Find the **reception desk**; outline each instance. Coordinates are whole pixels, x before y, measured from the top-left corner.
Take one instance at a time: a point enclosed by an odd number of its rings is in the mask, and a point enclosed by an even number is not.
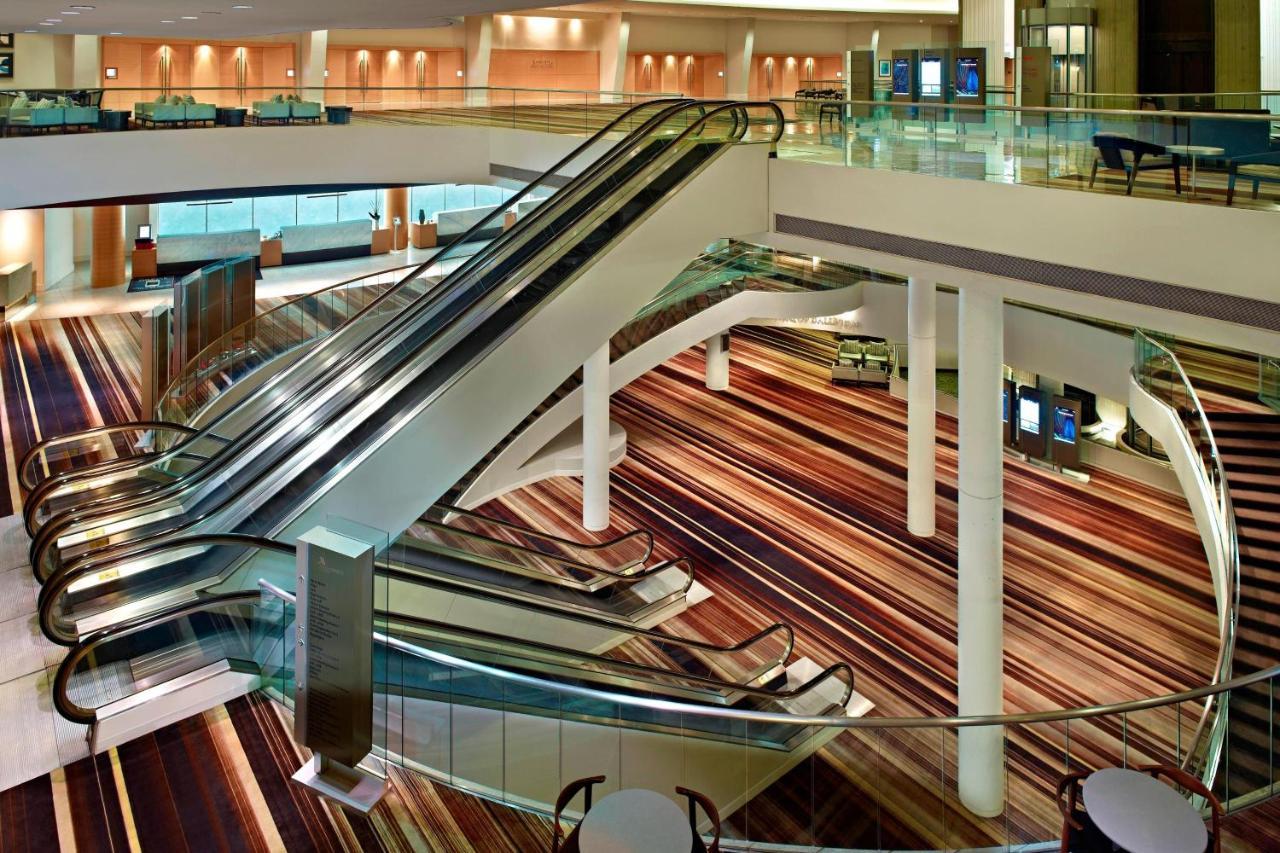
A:
[[[183,276],[216,261],[233,257],[249,256],[256,259],[260,254],[260,230],[253,229],[237,231],[182,235],[165,235],[158,239],[156,245],[156,275]],[[139,276],[135,269],[134,276]]]
[[[360,219],[310,225],[287,226],[282,229],[282,260],[283,264],[308,263],[371,255],[373,235],[370,220]]]

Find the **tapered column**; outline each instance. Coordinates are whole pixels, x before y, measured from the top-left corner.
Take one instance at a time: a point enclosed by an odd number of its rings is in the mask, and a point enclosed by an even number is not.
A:
[[[493,15],[465,16],[465,38],[466,52],[465,83],[468,88],[466,102],[471,105],[487,105],[491,56]]]
[[[1003,709],[1003,610],[1002,597],[1003,471],[1001,398],[1003,347],[1002,301],[999,296],[969,287],[960,290],[959,339],[958,687],[959,715],[999,715]],[[999,727],[959,729],[958,775],[960,800],[970,811],[982,816],[995,816],[1004,809],[1003,730]]]
[[[612,12],[602,22],[603,31],[599,59],[600,89],[605,92],[618,93],[624,89],[626,65],[629,47],[630,13]],[[602,102],[617,102],[621,100],[620,94],[602,95]]]
[[[394,230],[393,237],[393,244],[395,250],[407,249],[409,233],[409,191],[407,187],[393,187],[386,190],[386,225]],[[399,216],[401,224],[397,227],[394,223]]]
[[[709,337],[705,342],[705,385],[710,390],[722,391],[728,389],[730,378],[730,332],[726,332]]]
[[[935,533],[935,509],[936,369],[936,287],[933,281],[912,276],[908,283],[908,351],[909,366],[907,395],[908,405],[908,475],[907,518],[909,531],[916,536],[927,537]]]
[[[603,530],[609,526],[609,347],[607,342],[591,355],[583,366],[583,416],[582,421],[583,439],[582,443],[583,461],[583,527],[588,530]]]
[[[124,207],[119,204],[92,207],[91,225],[90,279],[92,287],[105,287],[123,284],[125,279]]]
[[[298,71],[303,89],[302,95],[305,100],[324,102],[326,78],[328,30],[304,31],[300,36]]]
[[[749,85],[754,47],[754,18],[732,18],[727,22],[725,51],[726,55],[725,87],[726,97],[732,99],[747,99],[750,87]]]

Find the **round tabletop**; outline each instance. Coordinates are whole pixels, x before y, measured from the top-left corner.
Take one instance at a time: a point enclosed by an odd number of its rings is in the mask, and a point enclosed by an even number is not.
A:
[[[1203,820],[1189,802],[1172,787],[1144,773],[1118,768],[1109,768],[1095,772],[1086,778],[1083,787],[1083,798],[1086,811],[1096,827],[1112,841],[1131,853],[1203,853],[1208,843],[1208,834]]]
[[[1182,155],[1195,156],[1217,156],[1225,153],[1225,149],[1220,147],[1191,145],[1165,145],[1166,151]]]
[[[654,791],[642,789],[624,789],[604,797],[589,810],[579,827],[579,843],[582,853],[689,853],[693,839],[686,814],[670,799]]]

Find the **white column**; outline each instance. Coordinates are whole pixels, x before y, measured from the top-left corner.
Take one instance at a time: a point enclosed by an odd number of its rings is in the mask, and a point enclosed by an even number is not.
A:
[[[936,402],[936,287],[933,281],[913,276],[908,281],[908,431],[908,459],[907,519],[909,531],[916,536],[927,537],[935,534],[935,474]]]
[[[1261,37],[1260,60],[1260,86],[1263,91],[1280,91],[1280,0],[1261,0],[1260,9],[1260,31]],[[1262,107],[1269,108],[1273,112],[1280,110],[1280,96],[1271,96],[1263,99]]]
[[[1003,618],[1002,597],[1003,471],[1001,393],[1003,350],[1003,310],[1000,296],[967,286],[959,292],[959,400],[958,637],[958,711],[960,715],[992,715],[1003,711]],[[979,816],[996,816],[1003,810],[1005,787],[1003,732],[1000,727],[963,728],[959,732],[958,774],[960,802]]]
[[[730,333],[727,331],[713,336],[705,340],[705,385],[710,390],[721,391],[729,389],[730,377],[730,350],[728,345]]]
[[[603,530],[609,526],[609,395],[609,346],[607,341],[583,364],[583,407],[582,430],[583,474],[583,527],[588,530]]]
[[[987,86],[992,87],[1004,86],[1004,62],[1006,47],[1013,42],[1012,0],[960,0],[961,45],[967,47],[985,47],[987,52]]]
[[[465,70],[465,86],[470,87],[488,87],[489,81],[493,19],[492,15],[465,16],[466,65]],[[468,92],[467,103],[474,105],[487,105],[488,101],[487,93],[482,91]]]
[[[727,23],[725,52],[726,56],[725,85],[726,97],[730,99],[747,99],[749,90],[749,84],[754,46],[754,28],[755,20],[751,18],[731,18]]]
[[[302,32],[299,46],[299,77],[303,91],[302,96],[305,100],[324,102],[325,88],[326,84],[325,73],[327,62],[327,50],[328,30]]]
[[[624,90],[626,66],[629,47],[630,17],[629,13],[615,12],[609,14],[604,20],[599,62],[600,86],[601,91],[620,92]],[[607,100],[620,100],[614,97]]]
[[[72,66],[72,88],[98,88],[102,87],[101,36],[95,35],[74,35],[72,46],[73,55]]]

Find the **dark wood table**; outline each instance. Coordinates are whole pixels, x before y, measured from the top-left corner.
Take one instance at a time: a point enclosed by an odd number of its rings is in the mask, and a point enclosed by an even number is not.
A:
[[[326,105],[325,109],[328,123],[333,124],[349,124],[353,107],[342,105]]]
[[[231,108],[217,107],[215,114],[215,124],[230,127],[244,127],[248,110],[245,108]]]
[[[102,131],[111,131],[115,132],[128,130],[131,110],[122,110],[100,109],[99,114],[98,129]]]

